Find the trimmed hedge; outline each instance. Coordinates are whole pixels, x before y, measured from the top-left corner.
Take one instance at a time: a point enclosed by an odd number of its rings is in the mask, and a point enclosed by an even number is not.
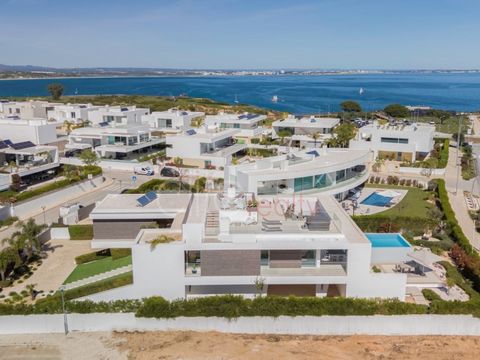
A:
[[[352,218],[362,231],[367,232],[398,232],[402,230],[413,233],[412,236],[420,235],[424,233],[425,228],[431,226],[434,221],[430,219],[418,217],[398,216],[388,216],[380,214],[377,215],[373,215],[353,216]]]
[[[4,226],[9,226],[13,224],[14,223],[19,220],[18,217],[14,216],[15,217],[9,217],[4,220],[1,220],[0,223],[0,228]]]
[[[88,253],[80,255],[76,257],[75,258],[75,263],[78,265],[90,262],[97,260],[103,259],[110,256],[110,251],[111,250],[107,249],[106,250],[102,250]]]
[[[112,257],[112,260],[114,260],[125,257],[130,256],[131,256],[131,249],[125,249],[121,248],[119,249],[110,249],[110,253]]]
[[[446,188],[444,179],[437,179],[437,189],[438,197],[440,202],[440,206],[445,216],[447,223],[451,229],[452,233],[453,240],[466,252],[470,255],[476,254],[478,255],[463,232],[457,220],[454,212],[451,206],[448,198],[448,194]]]
[[[242,316],[294,316],[353,315],[372,315],[376,314],[389,315],[418,314],[424,314],[428,311],[426,306],[407,303],[396,300],[372,300],[348,298],[284,297],[269,296],[247,299],[240,296],[227,295],[223,296],[215,296],[185,300],[168,301],[161,297],[155,297],[147,298],[139,308],[136,317],[173,318],[182,316],[189,317],[211,317],[215,316],[229,318],[236,318]]]
[[[92,240],[93,238],[93,225],[69,225],[68,228],[71,240]]]
[[[430,301],[440,301],[442,300],[440,296],[432,290],[430,289],[422,289],[422,293],[426,300]]]

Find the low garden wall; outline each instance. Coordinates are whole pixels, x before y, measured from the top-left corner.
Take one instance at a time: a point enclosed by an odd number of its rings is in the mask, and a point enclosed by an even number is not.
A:
[[[132,313],[93,313],[91,314],[69,314],[67,318],[69,331],[95,332],[100,331],[173,331],[215,331],[227,333],[272,334],[315,335],[451,335],[480,336],[480,319],[467,315],[433,315],[373,316],[304,316],[292,317],[288,316],[270,317],[242,317],[235,319],[228,319],[216,317],[182,317],[171,319],[138,318]],[[55,315],[28,315],[0,316],[0,334],[49,333],[64,333],[64,318],[62,314]]]

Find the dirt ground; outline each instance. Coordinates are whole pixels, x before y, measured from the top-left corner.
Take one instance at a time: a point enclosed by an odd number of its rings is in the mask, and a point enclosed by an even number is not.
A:
[[[304,359],[337,359],[341,360],[354,359],[409,359],[436,360],[477,359],[480,351],[480,337],[414,336],[406,337],[390,336],[295,336],[257,335],[187,332],[146,332],[124,333],[71,333],[66,337],[62,334],[28,335],[0,335],[0,360],[35,359],[47,360],[68,359],[108,359],[131,360],[170,359],[259,359],[263,360]]]

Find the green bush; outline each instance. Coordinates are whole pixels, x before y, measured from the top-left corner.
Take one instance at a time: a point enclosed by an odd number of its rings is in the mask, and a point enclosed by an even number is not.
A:
[[[121,258],[126,257],[131,255],[131,249],[125,249],[121,248],[119,249],[110,249],[111,257],[112,255],[112,260],[115,260]]]
[[[16,217],[8,217],[7,219],[0,221],[0,228],[4,226],[9,226],[13,224],[14,223],[19,220],[18,217],[14,216]]]
[[[69,225],[68,228],[71,240],[89,240],[93,239],[93,225]]]
[[[422,289],[422,293],[426,300],[430,301],[430,302],[438,300],[442,300],[440,296],[432,290],[430,289]]]
[[[272,316],[277,317],[282,315],[291,316],[298,316],[309,315],[313,316],[332,315],[368,315],[381,314],[386,315],[407,314],[424,314],[427,310],[426,306],[411,304],[395,300],[372,300],[348,298],[282,297],[269,296],[246,299],[240,296],[226,295],[224,296],[215,296],[186,300],[177,300],[169,302],[160,297],[152,297],[145,300],[138,310],[136,316],[140,317],[173,318],[182,316],[191,317],[199,316],[210,317],[216,316],[228,318],[236,318],[242,316]]]
[[[75,258],[75,263],[78,265],[85,263],[86,263],[97,260],[103,259],[110,256],[110,251],[111,250],[107,249],[106,250],[102,250],[88,253],[80,255],[76,257]]]

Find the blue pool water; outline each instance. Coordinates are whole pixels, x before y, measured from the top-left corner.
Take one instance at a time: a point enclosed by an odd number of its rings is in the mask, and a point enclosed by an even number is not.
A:
[[[365,235],[369,240],[374,248],[379,247],[410,247],[410,245],[407,241],[401,234],[397,233],[366,233]]]
[[[376,193],[372,193],[360,203],[365,205],[380,206],[385,206],[389,204],[392,198],[393,197],[388,197],[380,195]]]

